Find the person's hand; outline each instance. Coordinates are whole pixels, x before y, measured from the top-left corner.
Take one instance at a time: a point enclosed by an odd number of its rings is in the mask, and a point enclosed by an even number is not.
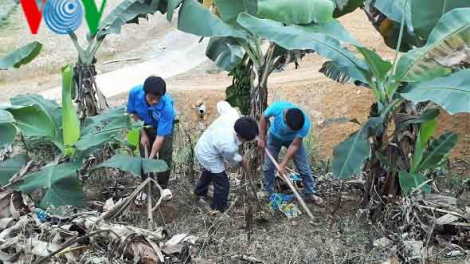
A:
[[[266,145],[266,143],[265,139],[261,138],[259,138],[257,143],[259,148],[264,149],[265,149]]]
[[[287,176],[288,175],[286,170],[286,166],[284,164],[280,164],[279,166],[279,170],[278,170],[280,175],[283,176],[283,175]]]
[[[142,147],[148,147],[150,146],[150,142],[148,136],[144,134],[142,134],[141,138],[141,142],[140,142]]]

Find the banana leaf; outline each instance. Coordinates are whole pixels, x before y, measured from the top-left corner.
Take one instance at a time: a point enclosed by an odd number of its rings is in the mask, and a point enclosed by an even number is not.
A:
[[[425,46],[412,50],[400,58],[397,65],[396,80],[402,82],[413,82],[426,81],[436,77],[442,77],[450,74],[463,63],[470,59],[467,51],[470,47],[470,8],[452,10],[444,15],[432,31]]]
[[[24,46],[16,50],[11,52],[0,58],[0,70],[6,70],[20,67],[29,63],[38,56],[42,48],[42,44],[36,41]]]
[[[436,78],[407,86],[400,94],[402,97],[415,103],[431,101],[439,105],[452,115],[459,113],[470,113],[470,69],[468,70],[462,70],[446,77]]]
[[[317,23],[326,23],[333,19],[333,13],[335,6],[332,1],[326,0],[291,0],[287,1],[283,0],[260,0],[258,4],[258,13],[260,17],[266,18],[289,25],[293,25]]]

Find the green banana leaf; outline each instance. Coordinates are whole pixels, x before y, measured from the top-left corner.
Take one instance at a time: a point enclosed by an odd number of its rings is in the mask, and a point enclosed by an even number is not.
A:
[[[379,83],[384,81],[386,76],[391,69],[392,68],[392,64],[388,61],[383,60],[378,54],[371,50],[364,47],[356,47],[356,48],[363,56],[368,65],[370,70],[377,79]]]
[[[45,189],[45,194],[41,201],[40,206],[45,209],[51,206],[57,207],[66,205],[79,206],[84,206],[84,196],[83,189],[77,175],[77,170],[81,167],[75,163],[65,163],[57,165],[52,164],[44,168],[40,171],[25,176],[24,180],[11,185],[16,189],[25,193],[30,193],[39,189]]]
[[[110,109],[100,115],[91,117],[87,117],[83,125],[81,132],[82,136],[94,135],[109,131],[110,130],[131,128],[132,124],[130,116],[127,114],[125,106],[121,106],[116,108]]]
[[[116,131],[103,133],[91,136],[82,137],[76,142],[74,146],[78,150],[78,154],[77,154],[79,158],[85,158],[93,154],[97,151],[101,149],[104,144],[112,141],[121,134],[122,131]]]
[[[80,151],[79,156],[86,156],[90,155],[97,150],[101,148],[102,145],[116,138],[124,138],[125,132],[133,129],[134,127],[129,115],[126,114],[125,106],[122,107],[111,109],[98,116],[88,117],[85,121],[81,131],[81,135],[79,139],[75,144],[75,147]]]
[[[238,42],[235,38],[231,37],[215,37],[210,39],[209,43],[206,49],[206,56],[210,59],[216,63],[216,65],[226,71],[230,71],[239,64],[242,60],[245,53],[244,49]]]
[[[364,162],[370,155],[370,147],[365,134],[358,131],[350,136],[350,137],[335,147],[333,153],[334,158],[332,163],[332,167],[333,175],[342,179],[346,179],[352,176],[353,174],[358,172],[362,166]]]
[[[163,160],[147,159],[139,157],[131,157],[127,155],[117,154],[110,159],[102,163],[94,168],[95,169],[106,167],[116,168],[122,171],[127,172],[139,177],[141,176],[141,172],[147,173],[151,173],[156,172],[156,173],[168,171],[168,166]]]
[[[243,12],[248,13],[252,15],[256,15],[258,10],[258,6],[259,0],[214,0],[215,6],[216,6],[222,20],[227,23],[235,24],[237,19],[238,15]]]
[[[258,13],[261,17],[284,23],[288,25],[293,25],[317,23],[323,23],[328,22],[333,19],[333,13],[335,6],[332,1],[326,0],[291,0],[287,1],[283,0],[259,0],[258,5]]]
[[[347,44],[351,44],[357,47],[362,47],[363,45],[346,29],[344,27],[338,20],[334,19],[325,23],[311,24],[307,26],[302,26],[302,29],[307,30],[305,31],[316,33],[320,33],[333,38]]]
[[[0,149],[1,149],[5,146],[10,144],[14,141],[16,134],[16,128],[14,125],[15,120],[14,119],[13,115],[7,111],[1,110],[0,111]]]
[[[465,8],[470,7],[470,1],[466,0],[409,0],[411,3],[411,7],[413,11],[412,20],[413,25],[417,34],[423,38],[426,39],[437,23],[445,13],[446,13],[457,8]]]
[[[10,99],[11,104],[15,106],[23,106],[38,105],[51,119],[59,129],[62,127],[62,111],[60,106],[57,102],[52,100],[46,99],[42,96],[37,94],[29,94],[25,95],[19,95],[14,97]]]
[[[413,174],[401,171],[400,173],[399,171],[399,180],[400,186],[404,195],[408,195],[411,191],[419,186],[423,183],[428,180],[426,177],[420,174]],[[431,193],[431,188],[429,184],[425,184],[421,189],[424,193]]]
[[[361,83],[367,83],[368,81],[364,77],[355,67],[351,66],[339,66],[331,61],[326,61],[322,66],[319,72],[323,73],[325,76],[339,83],[344,84],[348,82]]]
[[[139,23],[139,18],[147,18],[148,14],[153,14],[159,10],[163,13],[165,12],[161,9],[160,0],[125,0],[119,4],[116,8],[112,10],[106,18],[101,22],[98,33],[98,38],[102,38],[109,34],[118,34],[121,32],[121,28],[124,24]]]
[[[178,5],[179,5],[185,0],[168,0],[167,9],[167,18],[168,22],[171,22],[173,17],[173,14]]]
[[[26,155],[24,154],[19,154],[1,163],[0,164],[0,185],[4,185],[8,183],[12,176],[19,172],[22,168],[27,162],[28,160]]]
[[[458,68],[461,62],[468,61],[468,56],[466,52],[470,47],[470,7],[463,9],[456,9],[444,15],[432,31],[425,46],[410,51],[399,59],[397,66],[396,77],[396,81],[415,82],[424,80],[428,80],[435,77],[442,77],[451,73],[453,68]]]
[[[180,8],[178,19],[178,29],[184,32],[203,37],[227,37],[229,36],[237,38],[246,39],[246,35],[239,29],[235,27],[225,23],[209,10],[195,0],[185,0]]]
[[[431,169],[437,167],[440,163],[452,150],[456,146],[458,139],[458,134],[454,132],[447,132],[442,135],[437,139],[431,142],[431,143],[424,153],[422,160],[417,169],[417,171],[422,171],[427,169]]]
[[[314,50],[320,55],[330,59],[339,66],[344,67],[354,67],[363,75],[369,75],[368,68],[364,61],[360,60],[351,52],[341,45],[340,41],[326,35],[314,32],[318,27],[311,28],[308,26],[301,26],[295,25],[289,26],[285,26],[281,23],[265,19],[261,19],[242,13],[238,19],[239,24],[254,34],[261,38],[269,40],[288,50]],[[338,36],[343,33],[337,32]]]
[[[436,131],[438,122],[436,116],[436,118],[426,121],[421,124],[417,139],[415,145],[415,147],[411,164],[411,167],[410,172],[412,173],[416,173],[419,165],[421,163],[424,151],[424,150],[428,144],[429,141]]]
[[[402,97],[415,103],[424,102],[429,100],[439,105],[447,111],[451,115],[459,113],[470,113],[470,70],[462,70],[446,77],[436,78],[411,85],[404,89],[400,94]]]
[[[16,125],[20,130],[26,137],[34,136],[45,137],[49,139],[58,147],[62,150],[64,149],[63,141],[56,125],[52,119],[40,106],[35,104],[35,105],[19,107],[21,106],[15,106],[5,109],[13,115],[16,121]]]
[[[29,63],[38,56],[42,48],[42,44],[35,41],[24,46],[16,50],[11,52],[0,58],[0,70],[6,70],[14,68],[18,68],[24,65]]]
[[[62,70],[62,113],[63,135],[63,140],[65,147],[64,153],[67,157],[73,155],[74,151],[73,144],[79,139],[80,135],[80,124],[78,116],[75,108],[73,104],[71,95],[73,82],[72,78],[73,78],[72,66],[67,64]]]
[[[386,16],[397,23],[401,24],[403,13],[406,7],[405,19],[405,23],[408,28],[408,32],[413,32],[412,21],[412,13],[411,4],[412,0],[375,0],[374,7],[379,10]]]
[[[334,148],[333,152],[332,171],[334,176],[344,179],[349,178],[359,171],[363,165],[364,161],[370,156],[370,147],[368,142],[368,138],[376,133],[383,128],[383,118],[370,118],[361,128],[360,130],[350,135],[351,136]]]
[[[139,129],[135,128],[133,129],[127,133],[127,142],[128,144],[136,149],[139,149],[140,143],[140,133]]]

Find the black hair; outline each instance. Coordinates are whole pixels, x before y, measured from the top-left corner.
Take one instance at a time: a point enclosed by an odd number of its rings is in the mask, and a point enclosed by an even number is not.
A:
[[[249,117],[241,117],[235,122],[234,129],[238,136],[247,141],[251,141],[255,139],[258,136],[259,132],[258,125],[256,121],[253,118]]]
[[[301,129],[304,125],[305,122],[305,118],[303,113],[300,109],[296,108],[290,108],[292,109],[288,109],[286,113],[286,122],[287,124],[292,130],[297,131]]]
[[[151,76],[145,80],[143,87],[145,94],[150,94],[161,97],[162,96],[166,94],[166,83],[161,77]]]

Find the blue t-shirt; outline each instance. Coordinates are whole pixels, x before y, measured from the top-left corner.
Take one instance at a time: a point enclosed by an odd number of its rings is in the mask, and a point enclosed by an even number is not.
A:
[[[143,85],[138,85],[131,90],[129,95],[127,107],[127,112],[133,114],[137,115],[143,122],[144,120],[145,125],[149,125],[156,129],[156,135],[161,136],[167,136],[172,134],[173,123],[176,115],[173,105],[173,99],[166,93],[157,104],[153,106],[149,106],[145,98],[145,93],[143,89]]]
[[[308,117],[302,109],[302,112],[305,118],[305,122],[302,128],[298,131],[294,131],[288,127],[284,120],[284,113],[286,109],[294,108],[298,108],[298,107],[288,102],[275,102],[268,107],[264,113],[264,116],[269,119],[269,118],[273,117],[274,119],[271,124],[269,131],[274,136],[283,141],[291,141],[297,138],[304,138],[308,135],[310,128],[310,121]]]

